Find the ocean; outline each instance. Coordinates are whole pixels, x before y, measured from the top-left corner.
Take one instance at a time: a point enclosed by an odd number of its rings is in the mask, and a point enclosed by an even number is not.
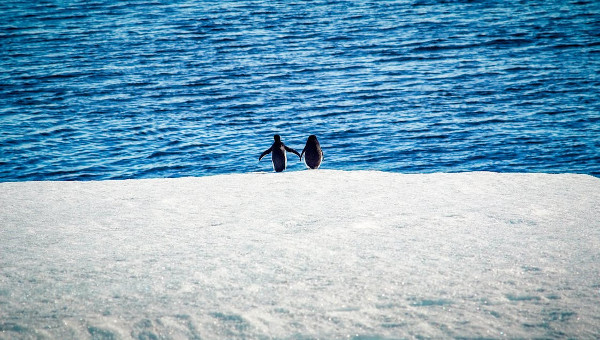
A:
[[[600,1],[271,1],[74,0],[20,1],[0,1],[0,181],[137,179],[273,171],[268,156],[259,162],[257,157],[272,144],[273,134],[279,134],[286,145],[301,152],[309,135],[316,134],[325,152],[322,168],[340,170],[378,170],[403,173],[457,172],[470,171],[576,173],[600,175]],[[288,172],[307,168],[295,155],[288,155]]]

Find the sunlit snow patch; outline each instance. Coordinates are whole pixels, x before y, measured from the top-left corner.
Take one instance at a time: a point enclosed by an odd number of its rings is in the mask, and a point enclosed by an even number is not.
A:
[[[191,178],[88,182],[42,182],[0,183],[0,338],[127,338],[142,339],[171,338],[339,338],[343,337],[394,338],[428,337],[594,338],[600,336],[600,180],[591,176],[573,175],[471,173],[412,175],[373,172],[351,172],[319,170],[281,173],[262,173]]]

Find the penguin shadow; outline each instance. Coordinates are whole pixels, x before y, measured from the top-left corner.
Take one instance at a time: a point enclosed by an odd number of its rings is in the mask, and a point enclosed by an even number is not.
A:
[[[274,171],[277,172],[283,172],[287,167],[287,152],[290,152],[298,156],[301,161],[304,157],[304,162],[309,169],[318,169],[323,161],[323,152],[316,135],[310,135],[307,139],[305,146],[301,153],[299,153],[294,149],[287,146],[281,141],[281,136],[277,134],[273,136],[274,140],[272,145],[259,156],[259,161],[266,155],[271,154],[271,159]]]

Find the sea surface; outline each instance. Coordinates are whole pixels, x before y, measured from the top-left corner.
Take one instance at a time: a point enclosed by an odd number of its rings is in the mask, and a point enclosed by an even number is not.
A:
[[[318,136],[325,154],[322,169],[368,169],[407,173],[452,172],[472,171],[582,173],[600,176],[600,1],[276,1],[72,0],[28,1],[5,0],[0,3],[0,181],[53,180],[87,180],[197,176],[217,174],[273,171],[268,156],[259,162],[257,157],[272,144],[273,134],[280,134],[285,144],[301,152],[310,133]],[[288,171],[306,169],[296,156],[289,155]]]

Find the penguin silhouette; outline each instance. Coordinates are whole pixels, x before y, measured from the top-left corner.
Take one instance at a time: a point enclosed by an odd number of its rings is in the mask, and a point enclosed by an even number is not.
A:
[[[279,135],[274,135],[274,142],[271,147],[263,152],[259,157],[259,161],[266,155],[270,153],[272,158],[273,167],[276,172],[281,172],[286,169],[287,164],[287,160],[286,151],[291,152],[295,154],[301,158],[301,155],[295,150],[284,145]]]
[[[307,140],[306,144],[301,154],[301,160],[303,154],[304,156],[305,164],[311,169],[318,169],[323,159],[323,152],[317,139],[316,135],[310,135]]]

